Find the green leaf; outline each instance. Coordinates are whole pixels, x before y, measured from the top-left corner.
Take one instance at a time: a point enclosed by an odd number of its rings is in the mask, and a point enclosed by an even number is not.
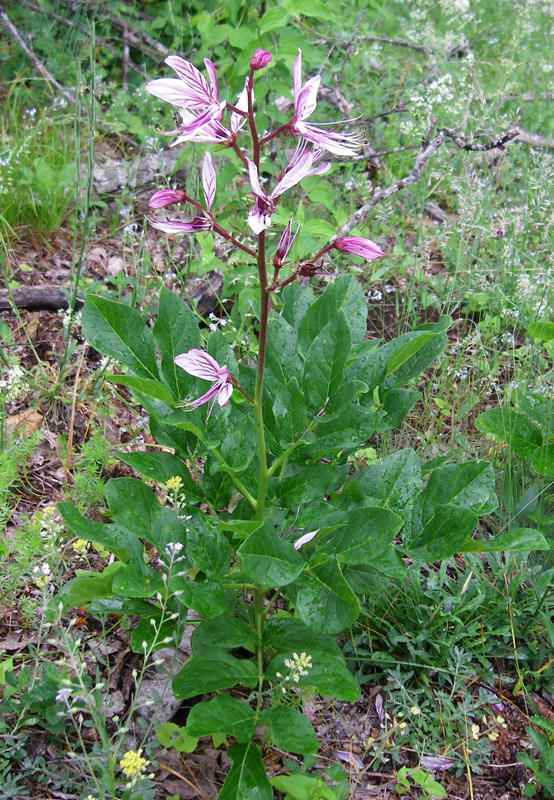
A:
[[[271,8],[261,17],[259,27],[259,33],[262,35],[274,29],[286,26],[289,18],[289,13],[281,7]]]
[[[380,418],[376,430],[378,431],[393,430],[399,427],[405,417],[413,407],[422,394],[419,391],[400,388],[392,389],[385,393],[383,400],[382,410],[385,412],[385,416]]]
[[[423,494],[422,507],[423,522],[433,517],[435,506],[447,504],[469,508],[479,515],[489,514],[497,508],[498,502],[494,490],[495,474],[491,464],[483,460],[474,460],[461,463],[441,466],[433,470]]]
[[[349,514],[344,527],[324,536],[318,543],[318,551],[336,555],[341,564],[351,565],[368,563],[375,569],[384,571],[389,574],[391,558],[395,556],[395,552],[391,542],[403,525],[403,520],[399,515],[387,509],[372,507],[355,510]]]
[[[411,525],[412,507],[422,491],[423,485],[421,477],[421,462],[413,449],[407,448],[387,456],[376,463],[366,467],[357,475],[353,476],[352,481],[357,479],[359,491],[365,495],[365,501],[367,505],[379,505],[389,508],[398,514],[404,519],[406,528],[403,533],[411,534]]]
[[[477,515],[471,510],[451,505],[437,506],[433,516],[421,530],[412,539],[406,549],[409,556],[419,561],[429,562],[442,560],[458,553],[479,521]]]
[[[357,598],[344,578],[336,557],[327,559],[324,563],[312,567],[303,574],[299,578],[285,593],[292,600],[301,619],[310,627],[319,632],[338,633],[349,627],[355,620],[359,613],[359,604]]]
[[[337,800],[337,793],[327,786],[323,778],[317,777],[317,778],[300,773],[290,775],[278,775],[270,780],[271,785],[281,792],[286,793],[286,797],[292,800],[327,800]]]
[[[174,398],[170,390],[164,384],[159,381],[149,379],[130,375],[109,375],[105,378],[110,382],[119,385],[124,385],[136,390],[146,395],[170,404],[174,403]]]
[[[194,654],[208,651],[215,646],[227,650],[242,646],[246,646],[255,642],[256,638],[256,631],[244,621],[228,613],[209,619],[205,619],[196,626],[191,638],[191,647]]]
[[[437,337],[444,341],[439,351],[442,350],[445,344],[445,332],[451,322],[451,318],[447,316],[443,316],[437,323],[432,326],[432,330],[417,332],[415,336],[407,341],[395,350],[391,355],[388,360],[386,368],[386,377],[390,375],[411,360],[413,363],[417,363],[417,359],[412,358],[428,345]],[[400,382],[405,382],[406,378],[405,374],[402,374],[402,378]]]
[[[531,464],[534,470],[538,473],[550,477],[554,477],[554,444],[548,443],[536,449],[533,453],[531,460]]]
[[[192,608],[206,618],[211,618],[220,616],[226,609],[222,588],[216,581],[194,581],[189,579],[183,575],[176,575],[170,579],[170,588],[176,598],[184,605],[188,608]]]
[[[166,748],[173,747],[181,752],[191,753],[195,750],[199,740],[189,734],[186,727],[180,726],[175,723],[169,722],[164,722],[156,730],[156,736],[161,745]]]
[[[229,748],[228,753],[233,762],[218,796],[218,800],[272,800],[273,792],[267,777],[262,759],[259,750],[253,742],[236,744]],[[273,9],[281,11],[283,9]]]
[[[291,508],[296,505],[303,503],[321,500],[331,489],[335,487],[344,474],[336,465],[324,463],[318,463],[301,469],[284,478],[277,486],[275,502],[283,508]]]
[[[337,9],[331,10],[327,5],[319,0],[292,0],[292,12],[294,16],[299,16],[299,15],[332,21],[336,20]]]
[[[294,651],[281,653],[267,666],[266,677],[270,680],[278,680],[277,673],[288,675],[289,669],[285,664],[285,660],[294,659],[294,652],[305,653],[312,656],[312,665],[310,669],[306,670],[308,674],[299,678],[298,686],[303,689],[314,691],[343,701],[351,701],[360,696],[360,688],[357,682],[342,660],[336,658],[327,652],[314,650],[307,645]]]
[[[323,415],[316,429],[317,434],[311,443],[298,449],[294,455],[295,459],[303,460],[306,453],[315,459],[338,451],[353,452],[366,443],[375,430],[378,422],[378,416],[374,411],[355,404],[351,405],[329,416]]]
[[[282,296],[284,304],[282,315],[295,332],[297,330],[302,320],[315,300],[312,290],[308,287],[301,287],[298,283],[294,282],[284,288],[282,292]]]
[[[228,540],[224,533],[202,518],[205,515],[197,514],[186,522],[187,530],[187,556],[191,563],[197,567],[210,577],[225,575],[229,568],[231,560],[231,548]]]
[[[82,328],[87,341],[99,351],[112,357],[129,367],[139,376],[159,381],[152,333],[136,310],[123,303],[117,303],[102,297],[88,295],[82,313]]]
[[[305,754],[316,753],[319,747],[319,741],[309,720],[298,710],[289,706],[281,705],[263,712],[260,721],[269,725],[273,742],[276,747],[291,752]]]
[[[161,372],[167,384],[176,398],[181,399],[185,397],[190,389],[192,378],[174,363],[174,357],[200,345],[200,337],[198,325],[195,314],[187,304],[177,295],[163,286],[160,292],[157,318],[153,330],[154,340],[161,353]]]
[[[68,529],[76,536],[87,541],[95,542],[107,548],[123,562],[127,562],[131,559],[138,563],[143,559],[143,547],[136,537],[126,531],[121,531],[117,526],[96,522],[84,517],[71,502],[59,502],[57,507]]]
[[[140,653],[144,654],[145,650],[143,644],[145,641],[148,649],[152,648],[155,650],[172,645],[176,647],[179,643],[182,633],[182,627],[178,620],[172,620],[168,619],[161,623],[159,618],[151,617],[141,618],[131,634],[130,641],[132,650],[136,653]],[[151,619],[155,620],[156,626],[151,624]],[[168,645],[167,638],[171,640]]]
[[[221,694],[206,702],[197,703],[190,711],[187,720],[187,729],[190,734],[198,737],[217,734],[231,735],[239,742],[246,742],[252,738],[256,725],[256,717],[254,711],[243,701],[225,694]]]
[[[531,323],[528,327],[528,332],[530,336],[536,340],[538,340],[547,342],[554,339],[554,322],[542,321],[544,322],[539,322]]]
[[[156,570],[143,564],[140,568],[133,564],[126,564],[120,568],[114,578],[113,585],[113,593],[120,596],[137,598],[150,597],[163,590],[164,586],[161,574]]]
[[[541,532],[535,529],[522,527],[514,529],[488,540],[476,540],[470,539],[466,540],[458,552],[482,552],[519,551],[544,550],[542,551],[550,550],[551,547]]]
[[[94,573],[89,576],[77,577],[72,579],[62,587],[58,596],[63,603],[65,609],[69,610],[78,606],[83,606],[95,600],[108,597],[113,594],[112,586],[115,575],[122,565],[120,561],[109,565],[100,573]]]
[[[106,498],[111,512],[115,520],[120,527],[134,535],[142,538],[154,545],[162,556],[168,543],[180,543],[184,545],[186,540],[185,527],[183,523],[169,507],[161,506],[153,491],[141,480],[129,478],[117,478],[109,481],[106,487]]]
[[[532,458],[534,451],[544,443],[540,429],[523,415],[510,408],[495,408],[484,412],[476,419],[475,424],[477,429],[492,437],[507,443],[516,454],[524,458]]]
[[[288,618],[274,618],[269,620],[264,628],[264,644],[279,651],[301,652],[306,649],[311,653],[322,652],[327,653],[334,658],[344,662],[344,657],[341,650],[333,638],[325,633],[320,633],[307,626],[302,620],[294,617]]]
[[[320,331],[309,348],[303,382],[303,389],[316,411],[321,410],[338,389],[342,378],[351,344],[350,331],[344,312],[340,309]]]
[[[237,659],[225,650],[213,648],[209,652],[191,656],[173,679],[173,691],[177,699],[184,699],[211,692],[229,688],[238,684],[244,684],[251,688],[256,685],[258,676],[256,665],[251,661]]]
[[[182,479],[182,491],[186,496],[187,500],[194,502],[203,499],[200,484],[192,480],[190,473],[183,460],[169,452],[156,450],[152,452],[119,453],[119,457],[149,480],[154,480],[164,485],[172,477],[176,476]]]
[[[276,587],[288,584],[295,580],[301,572],[304,566],[304,561],[301,555],[296,551],[291,543],[279,538],[271,522],[267,520],[264,525],[253,532],[237,550],[237,554],[240,558],[243,570],[251,580],[260,585]]]
[[[355,276],[350,274],[338,276],[333,283],[328,284],[324,292],[307,310],[298,327],[298,343],[300,350],[307,354],[312,343],[323,329],[338,313],[341,308],[344,313],[351,333],[351,339],[353,343],[361,342],[365,335],[367,327],[367,307],[364,293]]]

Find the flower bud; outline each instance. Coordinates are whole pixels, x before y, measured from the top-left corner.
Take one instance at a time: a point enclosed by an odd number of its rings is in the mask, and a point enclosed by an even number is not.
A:
[[[253,70],[257,70],[261,69],[267,65],[272,59],[271,52],[260,48],[255,51],[250,62],[250,68]]]
[[[362,237],[339,237],[333,242],[333,247],[342,251],[358,255],[368,260],[372,260],[380,257],[384,255],[383,251],[376,243],[369,239]]]
[[[186,198],[186,194],[183,190],[163,189],[155,192],[150,198],[148,202],[148,208],[152,209],[159,208],[175,203],[181,202]]]

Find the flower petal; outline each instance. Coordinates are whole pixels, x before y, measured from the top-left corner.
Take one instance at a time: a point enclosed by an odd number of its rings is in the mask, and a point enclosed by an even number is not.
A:
[[[217,77],[216,70],[215,66],[211,60],[205,58],[204,61],[210,80],[211,87],[212,91],[212,96],[215,102],[219,102],[219,98],[217,82]]]
[[[164,61],[176,72],[187,91],[189,99],[186,104],[190,107],[197,107],[218,103],[217,84],[214,93],[212,84],[211,88],[199,70],[190,62],[175,55],[170,55]]]
[[[297,120],[306,120],[313,112],[317,105],[317,96],[322,78],[318,75],[308,80],[301,89],[299,93],[295,98],[295,116]]]
[[[270,199],[276,198],[301,181],[305,177],[312,167],[313,157],[311,150],[305,150],[298,158],[293,158],[286,169],[285,173],[270,195]]]
[[[203,162],[202,171],[202,179],[204,196],[207,210],[210,210],[215,196],[216,186],[216,174],[214,169],[212,157],[210,152],[206,151]]]
[[[212,222],[205,217],[195,216],[188,219],[182,220],[175,220],[168,218],[163,218],[149,217],[149,223],[156,229],[170,234],[177,233],[190,233],[212,229]]]
[[[186,353],[180,354],[174,358],[174,362],[188,373],[193,376],[212,381],[219,381],[222,376],[222,371],[228,372],[227,367],[221,367],[215,359],[206,352],[197,348],[193,348]]]
[[[152,209],[161,208],[171,204],[181,202],[185,199],[186,195],[185,191],[166,188],[156,191],[150,198],[148,202],[148,208]]]
[[[385,255],[379,246],[373,241],[367,238],[361,237],[338,237],[333,243],[333,247],[342,251],[358,255],[369,260],[373,260]]]
[[[226,383],[221,386],[217,399],[219,406],[222,407],[229,402],[229,400],[233,392],[233,386],[231,382],[227,381]]]
[[[267,200],[269,198],[263,190],[260,184],[259,179],[258,169],[255,163],[247,159],[248,165],[249,178],[252,190],[257,197]]]

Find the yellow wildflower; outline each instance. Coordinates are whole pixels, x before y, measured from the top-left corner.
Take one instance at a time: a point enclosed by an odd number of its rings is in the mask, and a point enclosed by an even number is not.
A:
[[[137,751],[131,750],[127,751],[119,762],[120,767],[126,776],[131,777],[135,777],[144,771],[150,762],[142,756],[142,747]]]
[[[75,553],[79,555],[84,555],[87,551],[89,547],[90,542],[81,538],[78,538],[73,542],[72,547]]]
[[[471,725],[471,728],[472,738],[477,741],[479,738],[480,727],[476,724],[475,723]]]
[[[179,476],[172,476],[167,480],[166,485],[167,490],[173,490],[177,491],[182,488],[183,484],[182,478]]]

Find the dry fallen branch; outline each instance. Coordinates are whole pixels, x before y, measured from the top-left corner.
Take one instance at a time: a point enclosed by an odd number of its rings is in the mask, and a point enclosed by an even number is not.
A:
[[[395,183],[387,187],[376,187],[370,199],[348,218],[347,222],[340,229],[329,241],[333,242],[337,237],[346,235],[355,227],[365,220],[371,211],[376,205],[394,194],[418,181],[421,175],[424,165],[438,150],[447,139],[451,139],[458,148],[467,152],[484,152],[496,149],[504,149],[504,145],[520,136],[520,128],[512,128],[496,139],[483,142],[468,141],[465,135],[455,129],[441,128],[432,139],[429,135],[421,145],[410,173]],[[435,127],[433,123],[430,132]]]

